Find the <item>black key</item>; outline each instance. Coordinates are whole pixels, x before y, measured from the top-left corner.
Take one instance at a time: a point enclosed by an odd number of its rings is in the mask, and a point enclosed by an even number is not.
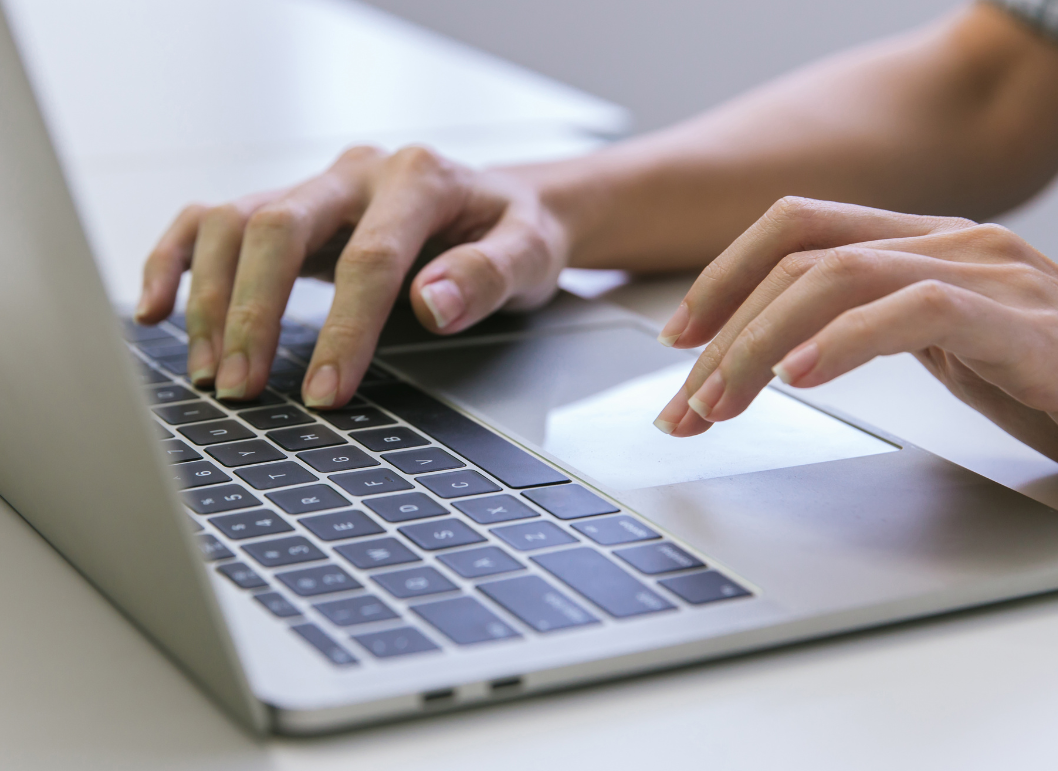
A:
[[[586,535],[597,543],[604,545],[612,545],[657,539],[661,538],[660,534],[630,516],[622,515],[573,524],[574,529]]]
[[[241,588],[248,589],[260,588],[267,586],[267,582],[264,580],[254,571],[244,563],[240,562],[228,563],[217,568],[218,572],[224,575]]]
[[[406,493],[397,495],[366,499],[362,503],[389,522],[400,522],[442,515],[449,512],[438,503],[422,493]]]
[[[335,551],[344,557],[357,567],[361,569],[368,569],[406,563],[421,561],[420,557],[395,538],[383,538],[370,541],[345,544],[335,547]]]
[[[203,534],[196,537],[199,548],[204,557],[208,561],[215,561],[230,558],[235,555],[222,543],[212,535],[208,534]]]
[[[370,365],[363,377],[361,382],[365,385],[369,385],[394,381],[395,379],[392,375],[385,371],[374,365]]]
[[[495,433],[406,383],[391,383],[384,386],[364,388],[365,394],[382,407],[398,416],[481,468],[510,487],[521,488],[567,482],[567,477]]]
[[[140,325],[129,319],[123,319],[123,331],[125,339],[131,342],[142,342],[155,339],[164,339],[173,337],[169,332],[162,328],[157,326],[152,326]]]
[[[238,470],[236,474],[256,489],[269,489],[298,484],[303,484],[316,481],[317,477],[302,466],[292,461],[287,461],[273,464],[252,466]]]
[[[300,392],[301,385],[303,380],[303,374],[299,373],[285,373],[281,374],[269,375],[268,386],[277,392],[291,395]]]
[[[182,313],[173,313],[166,321],[170,324],[183,331],[186,332],[186,315]]]
[[[299,523],[307,528],[322,540],[330,541],[379,534],[385,531],[365,514],[356,510],[330,513],[300,518]]]
[[[413,611],[457,644],[465,645],[503,639],[514,639],[522,636],[475,599],[470,597],[458,597],[412,607]]]
[[[332,488],[322,484],[317,484],[266,494],[268,498],[288,513],[297,515],[310,512],[347,506],[350,502]]]
[[[162,361],[176,360],[180,357],[186,358],[188,354],[188,345],[174,338],[171,340],[163,340],[151,341],[139,345],[140,350],[146,355],[157,360]]]
[[[283,429],[269,432],[266,436],[288,451],[298,451],[341,444],[345,444],[346,440],[326,427],[317,424],[301,428],[296,428]]]
[[[254,599],[260,603],[275,615],[281,617],[288,617],[301,615],[299,610],[286,600],[283,596],[276,592],[267,592],[254,595]]]
[[[424,447],[424,448],[382,455],[383,459],[395,466],[403,472],[411,474],[418,474],[464,467],[465,464],[446,452],[436,447]]]
[[[513,496],[505,494],[483,498],[453,502],[453,506],[470,517],[479,524],[490,524],[508,521],[538,517],[540,514]]]
[[[486,541],[483,537],[461,521],[456,519],[443,519],[403,526],[397,530],[425,550],[430,551],[466,545]]]
[[[611,615],[620,618],[674,609],[674,605],[634,578],[593,548],[582,547],[559,551],[533,557],[533,561]]]
[[[369,634],[353,636],[357,642],[377,657],[384,658],[430,651],[440,648],[419,631],[411,627],[403,627],[396,629]]]
[[[136,341],[137,347],[146,352],[150,352],[151,350],[160,349],[180,343],[180,340],[174,335],[163,329],[158,327],[154,327],[152,335],[148,338]]]
[[[315,604],[313,607],[323,614],[333,623],[339,626],[350,626],[398,618],[398,614],[377,598],[371,595],[349,598]]]
[[[274,376],[281,375],[294,375],[303,378],[306,370],[305,365],[281,356],[276,356],[274,359],[270,369],[270,375]]]
[[[475,578],[498,574],[522,569],[523,565],[498,547],[489,546],[442,555],[437,558],[448,567],[464,578]]]
[[[334,664],[340,666],[346,666],[358,664],[358,660],[342,646],[337,643],[316,626],[312,624],[300,624],[291,626],[291,629],[308,642]]]
[[[206,449],[209,454],[224,465],[230,467],[236,467],[284,459],[286,456],[273,445],[266,441],[258,439],[228,444],[222,444]]]
[[[140,382],[144,385],[148,385],[166,383],[170,383],[173,381],[158,370],[142,365],[139,369]]]
[[[538,632],[548,632],[566,628],[598,623],[598,619],[579,605],[551,586],[539,576],[528,575],[478,585],[479,590]]]
[[[236,540],[275,534],[294,530],[288,523],[276,514],[267,510],[253,511],[219,516],[210,518],[209,522],[225,533],[228,537]]]
[[[614,554],[643,573],[650,575],[666,573],[695,568],[704,567],[704,563],[700,560],[674,544],[667,542],[658,543],[616,550]]]
[[[523,495],[558,518],[565,520],[618,512],[619,508],[601,498],[580,485],[571,484],[553,487],[524,491]]]
[[[445,498],[451,498],[489,493],[499,492],[501,488],[474,470],[464,470],[418,478],[420,483],[440,497]]]
[[[212,397],[230,409],[238,411],[248,410],[272,405],[285,404],[285,400],[276,394],[268,390],[264,390],[255,399],[238,401],[217,399],[216,395]]]
[[[427,440],[407,427],[397,426],[389,429],[376,429],[352,432],[350,436],[371,450],[376,452],[417,447],[429,444]]]
[[[170,372],[179,376],[187,375],[187,353],[169,356],[156,358],[157,363]]]
[[[251,430],[234,420],[229,419],[214,422],[197,424],[178,429],[180,433],[198,445],[208,445],[253,438],[254,434]]]
[[[258,429],[270,429],[304,424],[314,422],[312,417],[291,405],[283,405],[239,412],[240,417]]]
[[[691,604],[703,604],[720,600],[748,596],[752,596],[750,592],[716,571],[706,571],[659,580],[660,584]]]
[[[352,495],[359,496],[365,496],[411,489],[413,485],[389,469],[380,468],[364,471],[334,475],[330,479]]]
[[[161,443],[163,452],[169,463],[181,463],[189,461],[200,460],[203,456],[180,440],[172,439],[168,439]]]
[[[186,491],[182,493],[183,500],[188,507],[200,514],[211,514],[248,507],[260,505],[260,501],[244,488],[236,484],[232,484],[202,490]]]
[[[545,521],[527,523],[494,528],[490,531],[513,547],[521,551],[527,551],[577,542],[577,539],[553,523]]]
[[[300,343],[289,345],[283,344],[287,351],[296,357],[306,362],[310,362],[315,346],[315,341]]]
[[[361,588],[363,586],[338,566],[332,565],[326,565],[310,568],[279,573],[275,576],[299,596],[312,596]]]
[[[213,405],[203,401],[197,401],[189,403],[165,406],[153,408],[154,412],[166,422],[172,425],[180,425],[199,422],[224,417],[225,413]]]
[[[410,569],[387,573],[374,575],[372,579],[393,595],[399,598],[409,598],[456,590],[456,586],[435,569],[430,567],[418,567]]]
[[[325,559],[326,555],[304,537],[298,536],[289,537],[264,541],[245,545],[240,547],[257,561],[266,567],[274,567],[317,560]]]
[[[365,468],[380,465],[378,461],[359,449],[351,446],[347,446],[334,449],[326,448],[299,453],[297,457],[307,463],[318,471],[326,473]]]
[[[172,384],[174,385],[164,385],[154,386],[146,389],[148,400],[153,404],[163,404],[174,402],[186,401],[198,398],[196,394],[183,386]]]
[[[207,461],[200,460],[177,465],[173,467],[174,478],[179,489],[187,489],[206,486],[231,481],[231,478],[215,465]]]
[[[394,424],[396,421],[375,408],[364,406],[356,406],[335,410],[323,412],[319,415],[338,429],[346,431],[357,429],[364,429]]]

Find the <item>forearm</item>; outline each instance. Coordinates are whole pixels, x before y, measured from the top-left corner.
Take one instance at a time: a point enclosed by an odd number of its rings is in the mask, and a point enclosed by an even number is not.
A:
[[[641,271],[699,267],[721,251],[776,200],[790,194],[896,210],[986,218],[1017,204],[1044,185],[1058,167],[1058,98],[1039,96],[1058,93],[1058,49],[989,6],[976,6],[951,19],[903,37],[829,59],[781,79],[688,122],[573,161],[517,169],[537,185],[568,226],[571,264],[584,267],[618,267]]]

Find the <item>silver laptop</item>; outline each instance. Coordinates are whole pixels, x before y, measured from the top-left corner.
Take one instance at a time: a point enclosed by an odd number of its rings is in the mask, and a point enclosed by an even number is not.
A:
[[[0,21],[0,495],[237,720],[259,732],[308,733],[487,702],[713,658],[1058,588],[1058,516],[1053,510],[888,435],[770,387],[744,416],[693,440],[675,440],[652,429],[649,421],[686,375],[690,354],[657,346],[653,329],[627,312],[565,296],[532,317],[495,317],[459,338],[433,339],[399,311],[391,318],[375,361],[354,402],[339,412],[313,413],[298,403],[298,385],[316,337],[312,327],[287,319],[268,391],[255,403],[223,404],[185,379],[186,338],[178,315],[153,329],[120,322],[111,309],[6,22]]]

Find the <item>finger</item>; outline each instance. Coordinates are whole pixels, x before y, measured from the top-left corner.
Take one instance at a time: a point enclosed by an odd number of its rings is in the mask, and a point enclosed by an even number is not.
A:
[[[320,248],[341,227],[360,215],[368,196],[368,181],[379,154],[369,147],[345,153],[327,172],[294,188],[281,198],[257,209],[250,217],[244,232],[228,309],[224,321],[223,356],[215,378],[218,398],[234,399],[253,398],[265,387],[278,341],[281,319],[292,288],[307,254]]]
[[[777,203],[702,272],[659,337],[663,344],[681,347],[695,347],[709,340],[783,257],[796,252],[812,251],[885,238],[902,238],[965,227],[967,221],[948,218],[926,217],[889,212],[865,207],[799,198],[784,198]]]
[[[965,227],[928,235],[898,239],[886,239],[860,244],[866,247],[916,253],[950,261],[984,263],[1001,265],[1019,262],[1054,274],[1054,262],[1011,231],[1000,225],[989,223],[977,225],[972,223]]]
[[[405,275],[429,236],[449,223],[461,206],[464,186],[461,169],[423,148],[411,147],[400,151],[388,159],[370,204],[360,220],[335,269],[335,297],[328,317],[320,333],[303,386],[303,396],[306,406],[324,408],[343,405],[351,398],[372,357],[379,334],[402,284]]]
[[[137,322],[143,324],[154,324],[166,318],[172,313],[181,277],[191,264],[192,254],[201,219],[207,208],[200,205],[191,205],[183,209],[152,251],[144,265],[142,293],[134,314]]]

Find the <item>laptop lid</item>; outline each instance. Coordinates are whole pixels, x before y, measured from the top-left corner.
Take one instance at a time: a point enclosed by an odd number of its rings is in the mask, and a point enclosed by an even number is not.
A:
[[[243,723],[261,731],[267,727],[266,711],[250,692],[178,500],[168,480],[144,399],[136,386],[130,357],[122,341],[62,172],[14,42],[5,13],[0,15],[0,264],[0,495],[102,592]]]

